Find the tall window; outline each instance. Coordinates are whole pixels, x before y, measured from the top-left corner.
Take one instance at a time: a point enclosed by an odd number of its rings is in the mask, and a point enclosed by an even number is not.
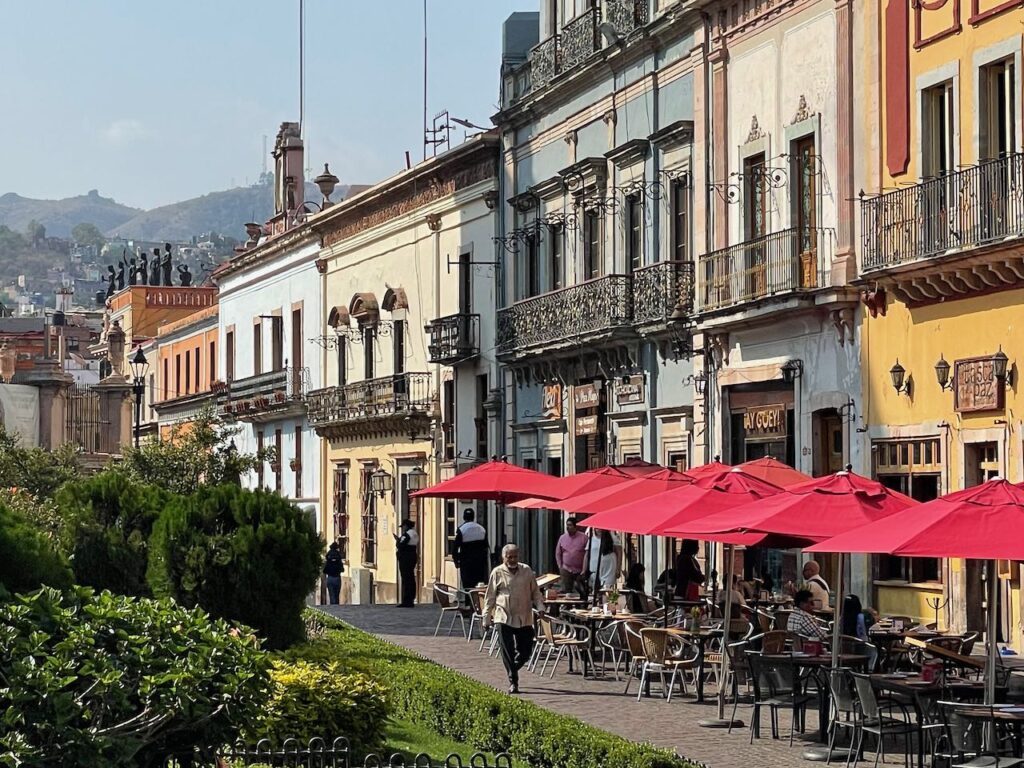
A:
[[[643,211],[639,195],[631,195],[626,198],[626,255],[629,271],[633,272],[643,266]]]
[[[405,369],[406,348],[405,341],[405,320],[397,320],[394,322],[393,335],[393,370],[395,374],[399,374],[404,373]]]
[[[540,292],[539,286],[540,282],[539,267],[540,269],[539,256],[539,244],[538,239],[533,232],[526,238],[525,249],[524,278],[524,292],[525,297],[537,296]]]
[[[293,459],[291,463],[294,477],[295,498],[302,498],[302,427],[295,427],[294,432],[294,446]]]
[[[456,428],[455,382],[449,378],[442,383],[443,395],[442,403],[443,407],[443,425],[444,455],[446,460],[453,460],[455,456]]]
[[[177,397],[181,394],[181,354],[175,354],[175,381],[174,396]]]
[[[690,231],[689,200],[688,182],[683,178],[672,181],[671,191],[672,247],[671,260],[686,261],[689,254]]]
[[[377,544],[376,538],[377,532],[377,513],[376,506],[377,496],[371,491],[370,476],[377,467],[368,464],[362,466],[360,474],[360,483],[362,538],[362,561],[365,566],[376,566]]]
[[[758,239],[768,233],[768,203],[766,165],[764,153],[759,153],[745,159],[743,164],[745,200],[746,240]]]
[[[275,482],[275,489],[278,493],[282,493],[283,481],[283,470],[282,466],[283,458],[283,438],[281,429],[275,429],[275,455],[274,460]]]
[[[165,357],[162,362],[162,379],[160,383],[161,395],[161,400],[170,399],[169,358]]]
[[[583,217],[583,231],[584,239],[583,243],[584,279],[588,280],[599,277],[603,274],[603,267],[601,251],[601,221],[598,215],[592,212],[586,212]]]
[[[333,506],[334,540],[338,542],[343,560],[348,560],[349,523],[348,510],[348,473],[346,468],[336,466],[333,475]]]
[[[1013,58],[982,67],[979,72],[979,94],[981,142],[980,152],[982,161],[997,159],[1015,151],[1016,147],[1015,126],[1015,75]]]
[[[291,357],[290,361],[293,368],[297,370],[303,367],[303,342],[302,313],[302,309],[293,309],[291,317]]]
[[[337,335],[337,380],[338,386],[345,386],[347,382],[347,341],[346,337],[342,335]]]
[[[208,347],[209,382],[211,383],[217,380],[217,371],[216,348],[215,342],[210,341]]]
[[[462,314],[472,314],[472,290],[471,253],[460,253],[459,258],[459,312]]]
[[[283,359],[283,318],[279,316],[275,316],[271,318],[272,343],[272,371],[279,371],[284,368]]]
[[[951,81],[947,81],[922,91],[922,175],[926,178],[942,176],[955,170],[955,133],[953,85]]]
[[[370,379],[374,378],[375,372],[375,354],[374,343],[375,337],[374,328],[370,325],[366,325],[361,329],[364,355],[364,379]]]
[[[226,381],[230,382],[234,379],[235,367],[235,334],[233,330],[226,333],[225,348],[226,365],[225,369]]]
[[[799,234],[799,244],[801,253],[813,252],[817,246],[814,230],[817,226],[817,196],[816,169],[817,161],[814,136],[810,135],[793,142],[791,155],[795,164],[794,173],[796,182],[795,209],[795,221]]]
[[[254,375],[259,375],[262,371],[262,320],[259,320],[253,327],[253,369]]]
[[[196,346],[193,351],[194,382],[193,392],[199,393],[200,389],[200,347]]]
[[[564,285],[564,257],[563,253],[564,243],[564,233],[562,227],[549,227],[550,246],[549,251],[549,291],[560,290]]]
[[[265,462],[262,454],[265,449],[265,439],[263,430],[257,431],[257,452],[259,456],[257,466],[257,486],[260,490],[264,488],[265,470]]]
[[[192,358],[190,350],[186,350],[184,354],[185,364],[185,370],[184,393],[187,394],[190,392],[190,387],[192,376]]]
[[[487,374],[479,374],[476,379],[477,385],[476,412],[475,420],[476,438],[475,455],[479,458],[485,458],[489,456],[488,421],[485,403],[489,395]]]

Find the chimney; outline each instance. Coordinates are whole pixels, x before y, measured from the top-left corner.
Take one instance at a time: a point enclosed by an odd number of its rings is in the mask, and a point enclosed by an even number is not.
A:
[[[272,155],[275,162],[275,217],[285,213],[285,229],[290,226],[296,212],[304,202],[304,169],[303,145],[300,137],[299,124],[295,122],[283,122],[278,130]]]

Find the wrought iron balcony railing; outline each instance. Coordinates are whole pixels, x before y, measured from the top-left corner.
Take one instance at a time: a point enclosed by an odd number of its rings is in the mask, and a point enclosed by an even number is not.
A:
[[[304,408],[304,398],[310,387],[310,376],[308,367],[288,367],[230,381],[218,394],[221,412],[245,420],[257,420],[274,417],[283,411],[289,411]]]
[[[429,363],[452,364],[471,357],[479,353],[479,324],[480,316],[476,314],[454,314],[433,320],[425,329],[429,338],[428,346]]]
[[[825,286],[825,265],[829,264],[834,245],[834,231],[822,228],[794,228],[770,234],[701,256],[698,267],[700,311],[705,312],[731,307],[777,295],[816,289]]]
[[[862,271],[868,272],[942,255],[950,251],[970,249],[1024,234],[1024,154],[1016,153],[911,186],[862,200]]]
[[[321,427],[386,419],[395,416],[428,415],[432,405],[431,374],[424,372],[405,373],[371,379],[340,386],[324,388],[312,391],[307,397],[309,420],[314,427]]]
[[[559,43],[559,36],[555,34],[540,43],[531,50],[529,56],[531,89],[538,89],[547,85],[560,72],[559,61],[560,48]]]
[[[497,354],[509,355],[535,348],[585,343],[588,338],[633,324],[632,279],[627,275],[608,275],[552,292],[522,300],[497,312]]]
[[[694,266],[692,262],[676,261],[664,261],[638,269],[633,273],[634,321],[637,325],[665,323],[672,319],[684,317],[692,312],[693,306],[694,278]]]
[[[561,31],[560,46],[561,51],[558,72],[567,71],[590,58],[594,53],[600,50],[601,46],[598,28],[601,21],[600,5],[594,5],[566,24]]]
[[[648,18],[648,0],[605,0],[605,9],[606,19],[620,35],[627,35],[647,22]]]

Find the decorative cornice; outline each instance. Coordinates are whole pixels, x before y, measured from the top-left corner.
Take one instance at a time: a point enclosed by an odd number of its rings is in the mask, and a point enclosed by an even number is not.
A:
[[[627,142],[611,150],[605,154],[606,158],[614,163],[619,169],[623,169],[645,160],[650,151],[650,140],[639,138]]]
[[[529,189],[507,199],[508,204],[517,211],[524,213],[533,209],[537,206],[538,200],[538,196]]]
[[[750,130],[744,143],[750,143],[766,137],[766,133],[760,127],[756,114],[752,116]]]
[[[692,144],[693,140],[694,125],[692,120],[679,120],[668,125],[651,134],[649,138],[651,144],[660,149],[666,150],[685,145]]]
[[[588,186],[595,185],[600,186],[605,183],[607,176],[607,160],[603,157],[587,157],[561,170],[559,174],[564,180],[571,177],[581,178]]]
[[[431,232],[438,232],[441,230],[442,222],[442,216],[438,213],[428,213],[425,218],[426,223]]]
[[[316,234],[309,224],[303,224],[280,235],[274,236],[247,250],[221,265],[213,275],[214,282],[218,283],[225,277],[243,271],[248,268],[270,260],[316,240]]]
[[[561,195],[564,190],[562,177],[559,175],[555,175],[534,185],[530,189],[540,200],[547,200],[555,197]]]
[[[326,273],[327,265],[327,260],[324,258],[318,258],[315,263],[318,273],[322,274]]]
[[[797,109],[791,121],[791,126],[809,119],[812,114],[808,107],[808,106],[805,96],[801,93],[799,100]]]

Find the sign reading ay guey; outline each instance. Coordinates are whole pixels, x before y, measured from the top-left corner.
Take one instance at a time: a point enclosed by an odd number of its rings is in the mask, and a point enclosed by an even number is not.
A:
[[[744,418],[744,429],[747,439],[784,437],[786,433],[786,406],[782,404],[773,404],[745,409]]]

